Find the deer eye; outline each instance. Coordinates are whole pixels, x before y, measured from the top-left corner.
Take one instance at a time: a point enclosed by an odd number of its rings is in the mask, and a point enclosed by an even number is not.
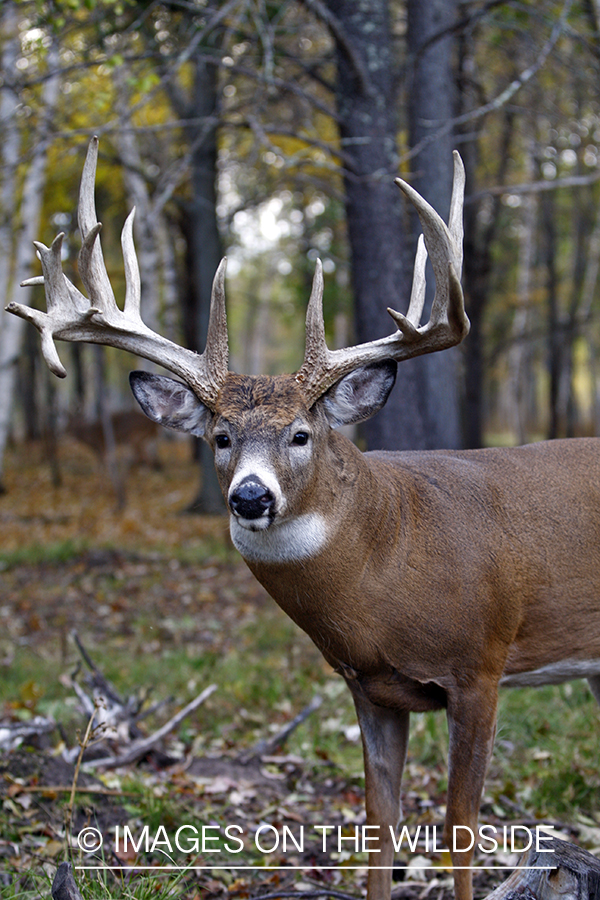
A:
[[[309,434],[304,431],[299,431],[294,434],[292,439],[292,443],[299,446],[305,446],[308,442],[309,438]]]
[[[215,436],[215,444],[218,449],[225,449],[229,447],[231,443],[229,436],[225,434],[219,434]]]

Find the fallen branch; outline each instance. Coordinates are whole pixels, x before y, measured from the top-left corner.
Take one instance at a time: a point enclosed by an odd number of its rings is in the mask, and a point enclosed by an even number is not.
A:
[[[180,724],[183,720],[207,699],[216,689],[217,685],[213,684],[206,688],[192,701],[175,715],[159,729],[148,737],[134,742],[126,752],[116,756],[90,760],[83,764],[83,768],[87,770],[93,768],[116,768],[132,764],[136,762]]]
[[[0,723],[0,749],[5,750],[12,750],[19,746],[25,739],[44,734],[51,733],[57,726],[54,719],[40,716],[35,716],[30,722],[4,722]]]
[[[93,697],[89,698],[75,680],[75,673],[71,678],[72,685],[89,716],[92,708],[96,708],[96,699],[101,696],[105,702],[106,714],[103,718],[105,723],[115,726],[120,722],[126,722],[131,736],[135,738],[141,736],[135,722],[140,712],[143,701],[138,698],[131,696],[124,700],[96,665],[76,632],[72,630],[72,637],[85,664],[92,673],[88,680],[92,688]]]
[[[122,698],[94,661],[76,632],[72,631],[72,636],[83,662],[91,674],[85,676],[84,682],[92,689],[89,695],[77,681],[81,666],[81,661],[70,676],[70,685],[76,694],[85,713],[89,717],[93,714],[98,725],[103,725],[105,729],[104,736],[111,744],[118,743],[128,747],[133,743],[145,738],[138,725],[140,719],[154,712],[169,700],[160,701],[142,712],[142,708],[148,696],[149,690],[137,695]],[[63,752],[63,757],[70,762],[74,762],[80,750],[76,747]],[[101,755],[112,749],[108,745]]]
[[[267,739],[262,739],[249,750],[243,753],[238,757],[238,761],[245,765],[254,759],[267,755],[272,755],[277,748],[283,745],[293,731],[321,706],[323,699],[319,696],[315,696],[306,707],[283,728],[273,736]]]
[[[76,631],[72,630],[72,637],[85,663],[93,674],[94,678],[94,686],[101,690],[107,700],[108,698],[118,705],[123,706],[124,702],[108,681],[91,658],[87,650],[82,643]]]

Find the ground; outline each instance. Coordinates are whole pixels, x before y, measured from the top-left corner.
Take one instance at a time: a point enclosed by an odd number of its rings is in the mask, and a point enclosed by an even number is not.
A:
[[[30,724],[36,715],[58,723],[50,731],[2,752],[0,759],[0,856],[8,871],[0,896],[39,896],[70,843],[76,878],[85,896],[139,896],[150,883],[152,896],[203,897],[284,896],[287,891],[324,891],[361,895],[365,881],[365,855],[355,851],[353,839],[364,823],[364,795],[359,738],[352,707],[342,680],[329,669],[309,640],[282,614],[253,578],[229,542],[226,519],[200,517],[183,512],[196,494],[198,474],[187,443],[162,442],[162,471],[132,466],[126,474],[127,505],[119,512],[106,470],[87,449],[65,440],[59,452],[61,484],[54,484],[42,444],[12,448],[6,472],[6,492],[0,499],[0,722]],[[140,733],[149,734],[213,682],[217,690],[157,748],[127,768],[75,770],[78,742],[88,723],[73,689],[93,693],[74,634],[123,699],[143,708],[162,701],[155,713],[139,722]],[[565,767],[579,815],[539,819],[546,809],[538,803],[534,816],[526,811],[532,785],[557,773],[558,757],[545,748],[515,784],[510,769],[519,754],[500,728],[498,762],[492,765],[482,809],[483,820],[499,828],[520,825],[523,833],[543,820],[592,848],[600,846],[598,773],[586,758],[569,755]],[[414,717],[415,749],[410,752],[405,781],[404,808],[409,835],[442,826],[445,796],[444,729],[442,717]],[[398,854],[394,893],[414,898],[451,896],[448,853],[406,847]],[[253,748],[282,729],[317,693],[324,702],[283,745],[252,758]],[[105,842],[101,853],[81,853],[75,838],[87,827],[99,829]],[[129,742],[122,733],[88,747],[85,758],[121,752]],[[484,896],[506,873],[481,871],[475,877],[478,896]],[[482,860],[491,865],[514,864],[515,854],[494,853]],[[181,864],[197,867],[180,875],[157,867]],[[584,693],[576,702],[588,717],[591,707]],[[68,802],[74,782],[78,788],[71,816]],[[105,866],[101,876],[76,867]],[[546,711],[536,735],[551,727]],[[331,826],[324,853],[322,826]],[[586,741],[576,740],[581,755]]]

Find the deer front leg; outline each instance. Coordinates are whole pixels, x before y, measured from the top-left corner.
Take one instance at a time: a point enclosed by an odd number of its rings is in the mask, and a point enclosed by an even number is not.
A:
[[[361,731],[365,772],[367,826],[379,826],[379,831],[374,831],[372,835],[378,837],[379,852],[370,852],[367,885],[367,900],[389,900],[391,894],[392,872],[394,849],[391,829],[396,830],[401,814],[400,789],[407,748],[409,727],[409,712],[374,706],[363,694],[352,692]]]
[[[486,685],[479,684],[467,690],[457,690],[455,695],[449,691],[447,713],[449,732],[449,776],[444,838],[450,852],[454,869],[454,886],[456,900],[472,900],[472,871],[467,867],[471,866],[477,839],[478,816],[486,771],[491,756],[496,726],[497,684],[493,682]]]

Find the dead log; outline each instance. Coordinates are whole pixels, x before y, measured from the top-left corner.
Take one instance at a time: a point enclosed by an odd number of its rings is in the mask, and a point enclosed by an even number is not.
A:
[[[511,876],[489,895],[485,900],[600,900],[600,860],[580,847],[553,837],[551,840],[544,839],[544,852],[538,851],[533,846],[523,854],[518,867]]]
[[[52,884],[52,900],[83,900],[72,873],[72,868],[70,863],[65,861],[59,865]]]

